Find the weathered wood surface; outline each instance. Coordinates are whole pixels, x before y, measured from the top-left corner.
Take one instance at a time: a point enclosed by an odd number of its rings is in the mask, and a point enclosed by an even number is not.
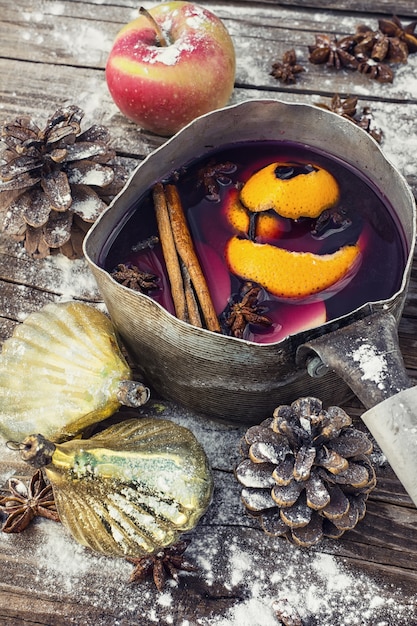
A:
[[[244,512],[232,470],[238,459],[239,441],[245,429],[204,420],[169,404],[155,405],[154,410],[191,427],[205,446],[213,466],[216,488],[213,504],[193,535],[188,557],[199,566],[199,573],[182,575],[180,583],[159,595],[149,583],[131,587],[127,582],[131,568],[126,562],[96,556],[75,545],[60,525],[42,521],[20,536],[0,535],[0,625],[17,626],[24,624],[64,625],[77,624],[101,626],[163,623],[184,626],[203,624],[278,624],[270,607],[273,600],[284,597],[300,606],[306,624],[328,625],[357,624],[404,626],[417,623],[417,511],[377,448],[374,457],[379,483],[371,495],[365,520],[338,541],[327,541],[312,551],[299,550],[280,540],[270,540]],[[288,1],[242,2],[203,2],[223,19],[235,42],[237,57],[236,87],[231,102],[257,97],[309,102],[329,101],[333,93],[358,95],[360,107],[371,106],[376,123],[384,132],[383,149],[417,192],[416,132],[417,104],[416,57],[397,69],[393,85],[380,85],[355,72],[338,72],[308,63],[308,47],[317,33],[351,34],[360,22],[376,28],[379,15],[397,13],[407,24],[417,13],[415,0]],[[103,70],[110,45],[120,26],[136,16],[137,4],[134,0],[76,2],[68,0],[0,0],[0,122],[28,113],[41,123],[63,103],[76,103],[86,111],[86,124],[95,121],[109,125],[118,155],[130,169],[163,141],[122,118],[112,103],[105,84]],[[74,298],[99,304],[101,296],[83,261],[71,263],[57,257],[43,261],[30,260],[17,244],[0,238],[0,341],[4,340],[27,314],[50,301]],[[400,345],[409,375],[417,380],[417,258],[400,327]],[[306,71],[295,85],[282,85],[269,75],[273,61],[280,60],[284,51],[294,46]],[[0,456],[0,487],[12,474],[23,475],[28,472],[7,449]],[[342,572],[337,588],[330,589],[329,565],[340,567]],[[346,408],[358,422],[362,409],[357,400]],[[310,593],[323,597],[322,603],[307,602]],[[369,598],[367,612],[362,604]],[[250,611],[256,603],[256,615]]]

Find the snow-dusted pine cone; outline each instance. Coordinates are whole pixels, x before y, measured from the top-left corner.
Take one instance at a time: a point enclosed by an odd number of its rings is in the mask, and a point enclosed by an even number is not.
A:
[[[109,146],[110,133],[104,126],[94,125],[82,133],[80,124],[84,114],[78,106],[69,106],[58,110],[48,119],[44,129],[39,128],[29,117],[21,117],[3,125],[1,141],[7,146],[0,152],[0,207],[1,229],[8,235],[24,243],[27,253],[36,258],[42,258],[50,254],[51,249],[57,249],[70,257],[81,256],[81,244],[85,233],[126,181],[126,172],[121,168],[109,164],[116,154]]]
[[[354,428],[350,417],[340,407],[330,407],[324,411],[321,401],[312,397],[304,397],[289,405],[278,406],[272,417],[248,429],[242,442],[241,452],[244,458],[235,471],[238,481],[243,485],[242,500],[249,513],[257,517],[266,533],[285,536],[300,546],[312,546],[324,536],[338,538],[347,530],[352,529],[365,515],[367,497],[376,484],[375,473],[369,458],[373,445],[364,433]]]

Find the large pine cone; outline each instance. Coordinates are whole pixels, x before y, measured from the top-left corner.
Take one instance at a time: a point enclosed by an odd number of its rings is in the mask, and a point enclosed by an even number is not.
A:
[[[104,126],[94,125],[82,133],[80,124],[84,114],[76,105],[57,110],[48,120],[44,129],[40,129],[29,117],[22,117],[3,125],[1,141],[7,146],[0,153],[0,218],[2,231],[19,241],[23,241],[27,252],[36,259],[46,257],[54,248],[71,258],[82,255],[82,241],[86,232],[114,196],[122,187],[126,179],[124,169],[110,164],[116,153],[109,147],[110,133]]]
[[[299,398],[293,404],[279,406],[274,412],[273,417],[266,420],[259,425],[249,428],[242,442],[241,452],[245,458],[236,469],[236,477],[243,486],[242,499],[250,514],[258,517],[266,534],[286,536],[295,543],[302,546],[312,546],[324,536],[338,538],[347,530],[352,529],[365,515],[367,498],[377,481],[369,457],[373,445],[364,433],[354,428],[350,417],[340,407],[331,407],[324,411],[321,401],[312,397]]]

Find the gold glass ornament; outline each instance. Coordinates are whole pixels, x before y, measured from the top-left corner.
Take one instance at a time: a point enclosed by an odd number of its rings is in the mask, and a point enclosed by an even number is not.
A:
[[[29,315],[24,322],[16,327],[12,336],[4,342],[0,360],[0,432],[6,439],[20,441],[31,433],[41,433],[53,441],[60,441],[76,436],[89,426],[111,415],[123,404],[130,406],[140,406],[149,399],[149,390],[141,384],[131,381],[132,373],[119,348],[112,323],[106,315],[89,305],[78,302],[67,302],[47,305],[40,310]]]
[[[59,517],[78,542],[108,556],[137,557],[153,554],[177,541],[180,534],[193,529],[209,505],[213,489],[213,482],[205,452],[191,431],[168,420],[151,418],[125,420],[88,439],[76,439],[55,445],[40,435],[30,435],[18,447],[24,460],[38,467],[44,465],[44,471],[52,486]]]

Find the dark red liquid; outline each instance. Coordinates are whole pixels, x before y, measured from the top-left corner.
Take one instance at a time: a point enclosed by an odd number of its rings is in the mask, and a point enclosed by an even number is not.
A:
[[[262,288],[260,296],[263,312],[274,323],[268,328],[248,324],[244,335],[245,339],[262,343],[269,343],[344,315],[369,302],[389,299],[400,287],[404,269],[406,254],[404,240],[392,208],[387,206],[378,190],[354,169],[340,161],[326,156],[320,152],[287,142],[250,142],[226,147],[184,167],[180,173],[175,173],[176,182],[202,268],[206,277],[215,307],[220,319],[229,302],[238,294],[244,282],[229,271],[225,256],[226,242],[237,233],[227,217],[227,206],[238,193],[237,189],[258,170],[273,162],[293,162],[317,165],[326,169],[337,179],[340,189],[340,199],[336,207],[338,211],[326,223],[318,224],[316,219],[304,218],[297,220],[281,218],[279,234],[255,239],[259,243],[268,243],[291,251],[330,254],[345,246],[359,242],[361,251],[360,260],[351,274],[325,291],[300,300],[276,298]],[[135,252],[136,243],[158,233],[150,190],[131,210],[128,218],[102,254],[104,268],[110,272],[121,262],[160,276],[159,288],[148,293],[170,312],[174,311],[160,244],[145,251]],[[235,168],[224,168],[224,172],[213,178],[215,190],[209,198],[197,172],[208,163],[233,163]],[[167,174],[167,182],[174,175]]]

